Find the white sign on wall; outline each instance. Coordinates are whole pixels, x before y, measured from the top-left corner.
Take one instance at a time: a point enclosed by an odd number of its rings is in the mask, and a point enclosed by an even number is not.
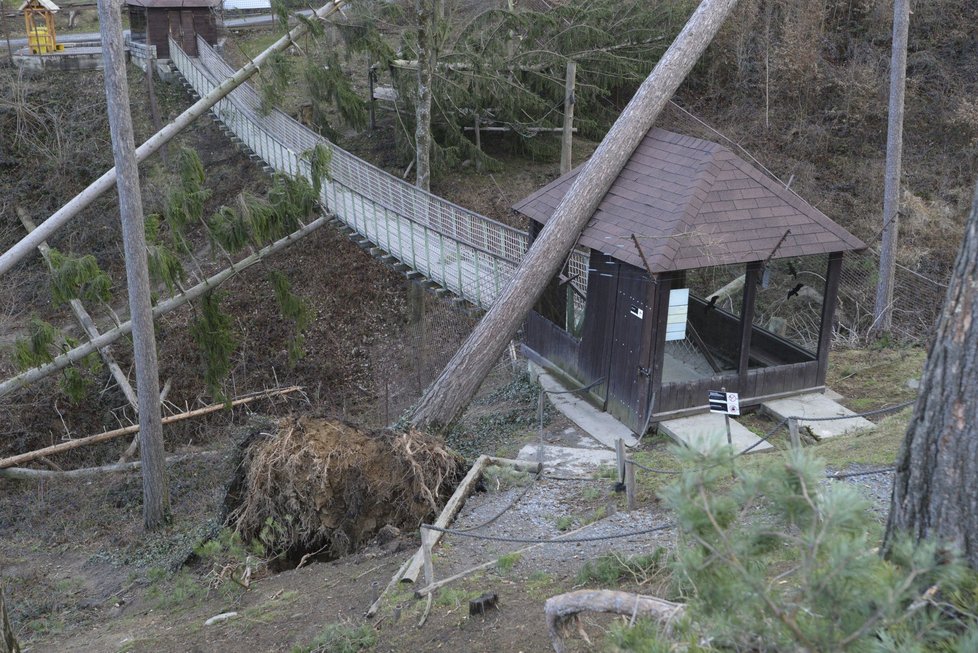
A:
[[[688,314],[689,292],[688,288],[682,289],[671,289],[669,296],[669,307],[667,320],[666,337],[666,341],[678,340],[682,340],[686,338],[686,327]]]

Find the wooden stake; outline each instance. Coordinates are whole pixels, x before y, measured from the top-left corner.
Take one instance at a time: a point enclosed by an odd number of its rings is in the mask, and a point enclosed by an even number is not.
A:
[[[630,460],[626,460],[626,474],[625,481],[627,504],[627,510],[630,512],[636,509],[637,505],[635,471],[635,466]]]
[[[8,468],[31,461],[43,456],[48,456],[88,445],[106,441],[119,437],[137,432],[139,428],[138,424],[127,427],[121,428],[82,438],[72,440],[37,450],[0,459],[0,469]],[[253,402],[259,399],[274,397],[292,393],[302,390],[302,386],[293,386],[288,388],[249,395],[226,403],[212,404],[208,406],[161,419],[162,424],[168,424],[208,414],[232,407]]]
[[[790,445],[792,449],[797,449],[801,447],[799,428],[798,421],[794,417],[789,417],[788,422]]]
[[[567,64],[565,83],[564,114],[561,147],[561,158],[560,171],[561,175],[568,173],[572,168],[572,150],[575,95],[576,73],[576,62],[570,60]]]
[[[626,469],[628,466],[626,463],[624,441],[620,437],[615,443],[617,478],[617,482],[622,485],[625,481]]]
[[[118,463],[97,467],[85,468],[62,471],[55,471],[16,467],[0,469],[0,478],[10,478],[27,480],[46,479],[63,479],[86,478],[98,475],[138,470],[142,464],[139,460],[134,462]],[[203,452],[195,452],[167,457],[165,462],[169,464],[199,457],[210,457],[222,455],[223,451],[205,451]]]

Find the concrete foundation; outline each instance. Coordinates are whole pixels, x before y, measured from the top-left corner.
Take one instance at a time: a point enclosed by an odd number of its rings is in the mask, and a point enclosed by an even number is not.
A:
[[[727,443],[727,436],[724,415],[716,413],[705,413],[692,416],[660,422],[658,428],[678,442],[700,452],[705,452]],[[761,440],[758,436],[731,417],[730,422],[732,447],[739,452]],[[770,443],[763,441],[751,450],[751,453],[773,449]]]
[[[869,431],[875,428],[875,424],[859,416],[824,394],[811,393],[762,403],[760,409],[779,421],[788,417],[799,417],[799,427],[806,430],[818,440],[844,435]],[[828,421],[815,421],[805,420],[806,417],[811,418],[844,417]]]

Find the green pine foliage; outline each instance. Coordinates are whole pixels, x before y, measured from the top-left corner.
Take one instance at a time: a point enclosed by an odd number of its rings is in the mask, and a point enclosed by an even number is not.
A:
[[[36,316],[32,316],[28,325],[28,338],[18,338],[14,344],[14,357],[18,368],[22,371],[51,362],[55,354],[57,341],[61,339],[61,333],[57,328]]]
[[[270,114],[276,105],[280,104],[290,86],[294,83],[295,73],[292,60],[286,53],[278,52],[270,56],[266,61],[259,74],[260,110],[264,116]]]
[[[147,246],[148,267],[151,278],[155,281],[164,283],[171,295],[186,277],[186,273],[178,256],[170,247],[167,240],[161,234],[161,220],[159,214],[151,214],[145,217],[144,223]]]
[[[28,337],[15,340],[13,348],[15,361],[19,370],[24,371],[50,363],[58,355],[76,346],[78,341],[64,337],[57,328],[36,316],[32,316],[28,325]],[[61,371],[60,387],[72,404],[78,404],[87,396],[90,385],[88,375],[97,374],[103,369],[98,353],[93,352],[79,361],[76,365],[65,368]]]
[[[214,290],[203,295],[197,306],[198,317],[191,327],[191,335],[199,349],[204,367],[204,380],[213,397],[221,400],[226,399],[221,386],[231,370],[231,356],[236,346],[236,341],[232,327],[232,319],[227,313],[221,310],[220,303],[224,295]]]
[[[619,114],[628,98],[646,77],[697,4],[691,1],[593,0],[589,2],[557,3],[542,13],[519,7],[514,11],[498,8],[487,9],[459,28],[441,22],[432,33],[439,61],[433,80],[432,129],[432,168],[446,170],[467,159],[492,169],[500,163],[475,148],[471,133],[463,131],[479,117],[483,125],[507,126],[514,131],[501,139],[514,150],[529,156],[554,157],[559,151],[559,137],[539,129],[562,127],[566,64],[573,60],[577,65],[575,96],[575,125],[583,137],[599,140]],[[401,38],[396,54],[384,49],[388,39],[376,26],[385,20],[376,18],[376,3],[355,2],[346,21],[340,25],[347,47],[356,52],[368,52],[385,67],[394,59],[417,60],[417,31],[413,15],[392,13],[387,21],[399,21]],[[397,134],[399,151],[413,154],[414,118],[417,79],[414,68],[394,68],[391,75],[404,107],[398,114],[403,127]]]
[[[804,451],[789,452],[781,464],[741,470],[729,447],[706,456],[682,451],[678,455],[697,462],[661,495],[674,514],[682,534],[672,560],[675,595],[687,597],[686,619],[668,637],[646,623],[630,634],[619,628],[610,636],[618,650],[664,651],[681,639],[688,651],[816,652],[873,651],[973,651],[978,638],[977,579],[949,550],[929,541],[916,546],[903,542],[887,560],[878,555],[879,527],[867,513],[868,503],[850,484],[825,481],[823,465]]]
[[[314,148],[303,153],[303,158],[310,162],[310,171],[312,179],[312,190],[317,198],[321,197],[323,182],[330,179],[329,169],[333,151],[320,143]]]
[[[308,306],[301,298],[293,293],[289,279],[282,273],[274,269],[270,271],[270,280],[274,289],[278,305],[283,316],[293,323],[294,332],[287,346],[290,364],[295,364],[304,354],[303,348],[304,338],[303,332],[307,329],[311,321],[311,316]]]
[[[173,245],[180,251],[190,251],[186,239],[187,225],[199,223],[203,216],[204,203],[211,195],[211,191],[204,186],[205,176],[203,165],[195,150],[188,148],[181,148],[179,155],[180,184],[169,195],[166,209],[164,215]]]
[[[51,283],[52,298],[57,306],[75,299],[91,302],[106,302],[110,297],[111,279],[99,266],[94,256],[90,255],[75,257],[65,254],[53,248],[48,252],[52,270]]]

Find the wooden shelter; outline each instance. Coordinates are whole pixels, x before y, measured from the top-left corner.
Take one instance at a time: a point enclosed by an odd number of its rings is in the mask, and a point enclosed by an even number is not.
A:
[[[63,50],[64,46],[56,43],[56,32],[54,22],[54,14],[60,10],[59,6],[50,0],[25,0],[17,10],[24,12],[25,27],[29,45],[32,54],[45,54]]]
[[[196,37],[198,33],[208,44],[216,44],[218,35],[216,10],[220,8],[220,0],[126,0],[130,22],[130,38],[133,42],[155,46],[157,58],[164,59],[169,58],[169,46],[168,37],[172,36],[189,56],[197,56],[197,46]]]
[[[652,128],[606,194],[578,241],[591,252],[586,277],[565,271],[552,282],[525,324],[525,351],[530,358],[580,385],[593,384],[590,397],[638,434],[660,420],[707,410],[709,390],[740,392],[742,406],[756,405],[767,399],[824,389],[843,252],[865,248],[863,243],[784,186],[717,143]],[[578,173],[579,167],[517,203],[513,209],[535,221],[537,231],[548,221]]]

